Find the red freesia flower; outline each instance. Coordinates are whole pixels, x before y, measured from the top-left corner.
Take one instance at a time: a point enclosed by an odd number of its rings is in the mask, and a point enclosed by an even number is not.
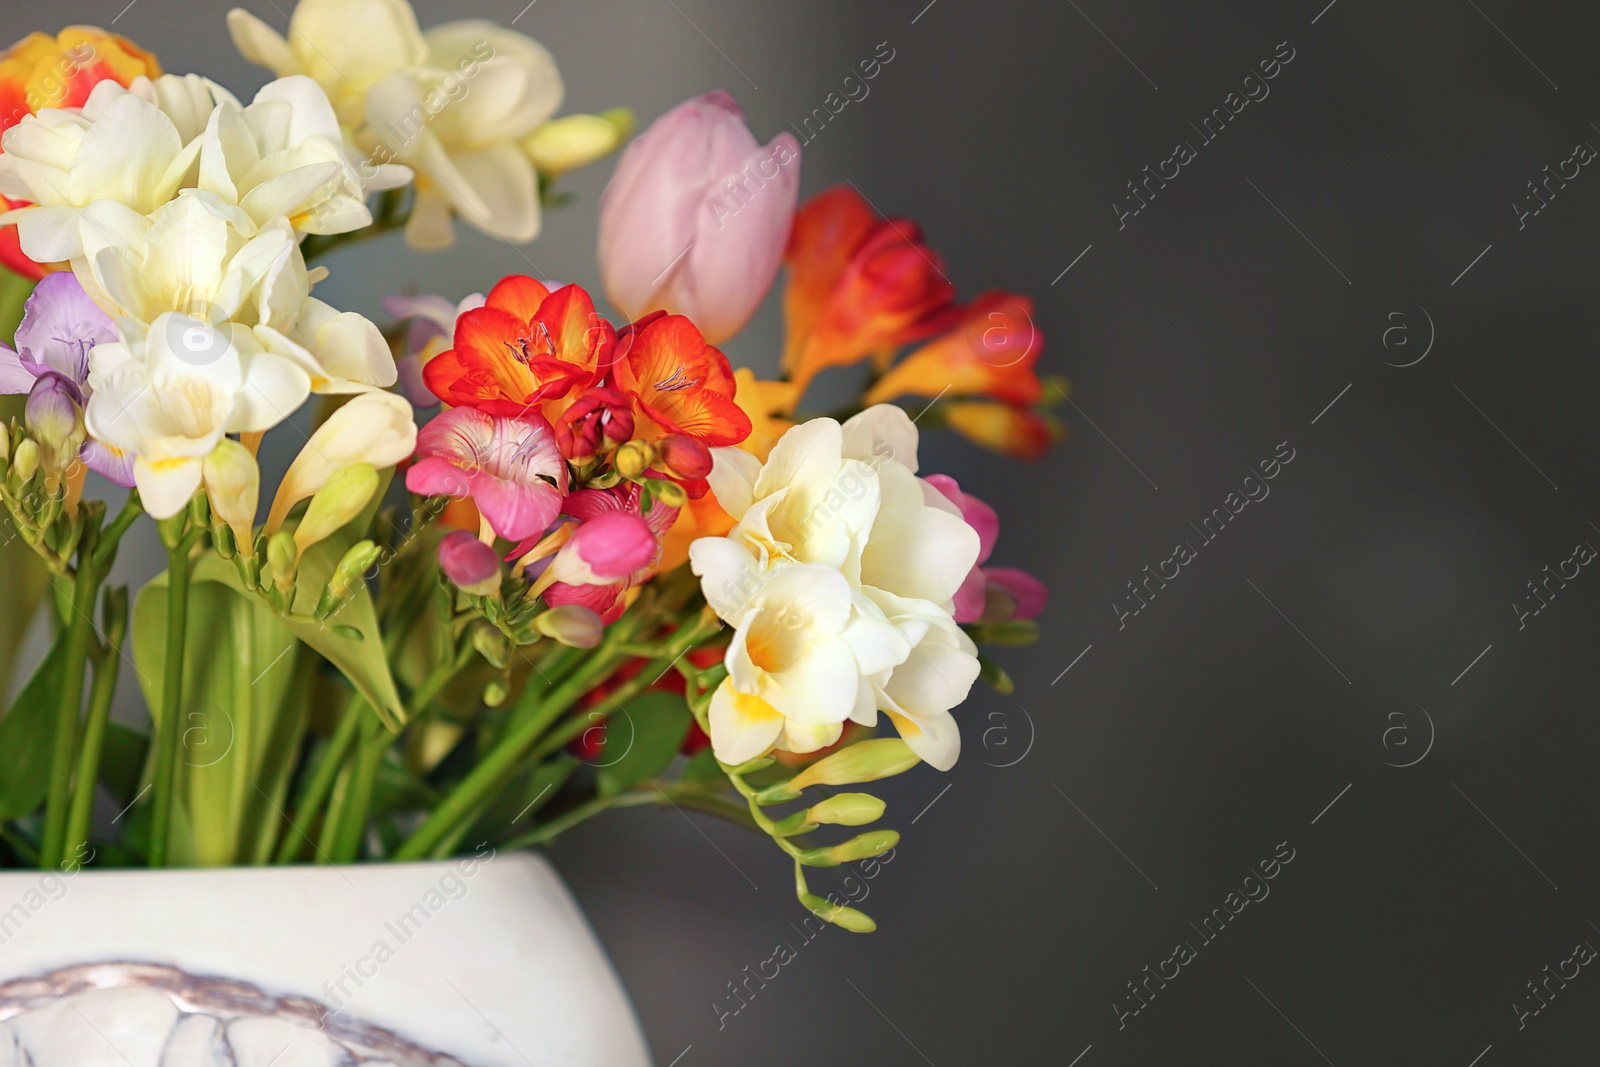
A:
[[[752,429],[750,419],[734,400],[736,387],[730,362],[722,352],[706,343],[700,331],[686,317],[655,312],[625,328],[619,340],[614,380],[633,400],[645,425],[636,427],[640,435],[657,438],[670,434],[684,434],[709,447],[734,445],[745,439]]]
[[[454,347],[431,360],[424,369],[424,382],[444,403],[475,408],[491,415],[515,417],[544,402],[561,398],[594,382],[610,363],[616,344],[616,330],[596,313],[589,294],[572,284],[552,292],[536,279],[514,275],[503,279],[490,291],[485,306],[462,313],[455,326]]]
[[[786,259],[791,274],[785,301],[788,334],[783,366],[795,385],[797,399],[817,373],[826,368],[851,364],[883,351],[891,351],[942,328],[950,321],[955,288],[944,275],[940,258],[924,245],[920,227],[906,219],[882,219],[852,188],[837,187],[808,200],[796,215]]]

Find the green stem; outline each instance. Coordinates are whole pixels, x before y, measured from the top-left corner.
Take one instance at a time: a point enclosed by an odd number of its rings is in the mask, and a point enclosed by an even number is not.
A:
[[[595,798],[503,844],[501,848],[520,849],[544,843],[605,810],[641,806],[649,802],[660,806],[668,800],[677,805],[718,815],[751,829],[755,829],[744,807],[712,794],[705,793],[703,789],[674,782],[654,782],[652,790],[630,792],[607,798]]]
[[[395,853],[395,861],[427,858],[463,819],[469,819],[474,811],[513,776],[518,765],[549,728],[593,685],[604,679],[625,658],[615,650],[634,636],[634,627],[617,623],[590,660],[574,672],[542,701],[535,702],[531,714],[513,714],[511,727],[484,759],[455,788],[426,821]],[[654,664],[618,691],[638,692],[708,632],[699,624],[686,623],[666,646]],[[530,690],[526,699],[537,701],[537,695]]]
[[[364,723],[359,747],[354,761],[349,770],[341,809],[327,850],[329,863],[350,863],[358,859],[375,786],[377,770],[394,737],[376,716],[370,716]]]
[[[327,749],[299,803],[290,822],[290,832],[284,835],[275,860],[280,864],[290,864],[297,860],[303,843],[310,840],[305,828],[316,812],[326,804],[347,754],[357,735],[364,701],[358,696],[352,699],[338,725]]]
[[[190,567],[188,539],[182,535],[186,512],[161,523],[162,537],[167,546],[168,572],[166,641],[161,715],[156,727],[157,760],[154,781],[153,812],[148,863],[153,867],[166,867],[170,846],[171,829],[178,801],[177,767],[182,734],[178,724],[181,715]]]
[[[73,614],[67,621],[64,653],[44,831],[40,859],[42,869],[55,870],[60,866],[65,853],[68,823],[72,798],[72,778],[76,754],[88,653],[92,630],[92,619],[98,587],[96,571],[86,552],[75,577],[72,604]],[[80,791],[92,795],[93,785],[80,783]]]
[[[82,850],[89,840],[94,795],[98,781],[104,740],[119,672],[122,644],[126,626],[126,600],[123,600],[123,626],[109,625],[106,649],[96,664],[87,720],[82,740],[77,777],[78,787],[72,799],[62,857],[63,861],[76,857],[81,859]]]

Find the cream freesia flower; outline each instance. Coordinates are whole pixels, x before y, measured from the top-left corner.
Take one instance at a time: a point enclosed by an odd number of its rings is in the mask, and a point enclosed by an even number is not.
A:
[[[327,93],[342,123],[354,129],[364,121],[366,93],[372,86],[398,70],[421,66],[429,53],[410,4],[403,0],[300,0],[290,19],[288,40],[252,14],[238,7],[229,11],[226,22],[235,45],[246,59],[281,76],[304,74],[316,80]]]
[[[0,194],[36,205],[5,213],[0,220],[17,225],[23,252],[39,263],[67,260],[82,254],[80,211],[96,201],[114,201],[144,215],[171,199],[191,175],[200,145],[184,139],[173,119],[151,100],[108,79],[97,84],[81,109],[46,109],[25,117],[0,138]]]
[[[691,560],[714,609],[735,627],[725,662],[730,673],[714,695],[709,712],[713,746],[719,759],[733,765],[755,758],[777,745],[796,752],[815,751],[838,740],[846,720],[875,723],[876,711],[872,677],[886,675],[911,652],[899,631],[833,567],[789,563],[766,574],[746,548],[729,539],[705,538],[691,545]]]
[[[162,312],[177,311],[213,326],[228,320],[253,328],[261,345],[296,362],[305,370],[316,393],[342,393],[392,385],[398,376],[393,356],[376,325],[357,313],[339,312],[309,294],[314,274],[307,270],[289,221],[279,215],[258,231],[244,210],[205,190],[187,190],[146,217],[116,202],[99,202],[84,209],[84,253],[71,264],[86,292],[118,321],[150,322]]]
[[[200,144],[198,188],[215,193],[224,203],[239,205],[259,227],[282,215],[297,233],[338,234],[364,228],[374,221],[365,202],[368,192],[404,186],[412,179],[408,167],[390,165],[358,167],[360,156],[345,140],[330,101],[316,81],[306,76],[289,76],[270,83],[243,109],[230,98],[219,99],[209,116]]]
[[[268,536],[276,532],[294,505],[318,492],[341,471],[363,464],[380,470],[392,466],[411,455],[416,448],[417,429],[410,404],[399,395],[383,392],[367,392],[358,394],[338,409],[312,434],[280,482],[265,528]]]
[[[228,321],[215,326],[170,311],[158,316],[148,328],[133,322],[123,328],[123,341],[97,346],[90,354],[89,383],[93,390],[85,414],[88,431],[96,440],[135,456],[133,475],[146,511],[158,520],[178,513],[203,482],[204,463],[227,433],[256,433],[271,428],[295,410],[309,395],[309,376],[291,360],[266,350],[249,328]]]
[[[454,240],[450,220],[452,213],[486,234],[521,244],[536,238],[541,223],[537,169],[521,141],[546,123],[561,105],[565,90],[552,55],[533,39],[483,20],[466,20],[437,26],[424,34],[430,52],[424,65],[392,74],[368,91],[365,136],[417,172],[417,199],[407,231],[408,243],[421,248],[445,247]]]
[[[933,766],[948,770],[959,754],[959,736],[950,709],[964,700],[978,674],[977,648],[953,620],[953,595],[979,555],[979,538],[937,489],[916,477],[918,433],[901,408],[875,407],[843,424],[819,418],[788,430],[764,463],[738,449],[718,449],[710,481],[718,502],[737,522],[725,537],[697,539],[690,547],[690,561],[710,605],[737,633],[727,659],[730,677],[712,720],[713,744],[722,731],[724,748],[740,751],[762,739],[775,743],[826,744],[846,717],[871,725],[883,709],[914,751]],[[861,690],[848,716],[819,719],[798,710],[792,737],[789,712],[769,702],[758,704],[760,676],[736,669],[736,651],[759,619],[771,631],[772,620],[791,616],[781,597],[793,594],[796,571],[819,584],[831,573],[851,591],[854,616],[892,630],[897,655],[863,656],[853,681]],[[801,664],[813,641],[780,645]],[[796,608],[799,618],[816,613]]]

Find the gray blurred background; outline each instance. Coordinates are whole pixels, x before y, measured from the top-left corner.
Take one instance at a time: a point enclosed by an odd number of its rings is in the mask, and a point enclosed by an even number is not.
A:
[[[1071,437],[1041,464],[1018,465],[943,435],[926,441],[923,459],[997,505],[1005,525],[995,563],[1032,569],[1053,592],[1039,646],[1000,653],[1018,684],[1010,698],[979,691],[961,712],[966,753],[950,775],[920,769],[886,789],[904,843],[868,885],[877,934],[800,936],[787,861],[764,840],[699,816],[644,809],[602,816],[551,850],[631,990],[658,1063],[1442,1064],[1592,1063],[1600,982],[1570,961],[1579,942],[1600,945],[1600,814],[1592,784],[1600,578],[1581,568],[1538,614],[1528,586],[1599,540],[1591,305],[1600,178],[1581,168],[1535,217],[1528,184],[1600,138],[1593,5],[1457,0],[1200,4],[914,0],[853,4],[835,0],[467,0],[417,4],[422,24],[484,16],[540,37],[562,62],[570,111],[632,105],[644,123],[687,96],[723,86],[738,96],[763,141],[801,121],[882,41],[894,60],[803,152],[806,195],[849,179],[883,211],[920,220],[964,297],[994,286],[1033,294],[1047,346],[1040,370],[1072,379]],[[405,255],[398,239],[334,255],[321,297],[380,319],[386,293],[480,291],[509,271],[572,280],[598,291],[594,222],[609,162],[570,179],[577,203],[548,215],[540,241],[520,250],[469,233],[442,255]],[[217,2],[71,0],[22,10],[26,21],[109,23],[158,53],[168,70],[206,72],[245,96],[268,77],[235,56]],[[1212,544],[1192,530],[1285,441],[1295,458]],[[1212,943],[1198,929],[1261,862],[1293,851],[1263,899],[1245,906]],[[1265,59],[1294,56],[1210,144],[1194,129]],[[728,354],[764,373],[775,368],[781,324],[773,300]],[[1128,187],[1182,141],[1199,151],[1135,217]],[[1128,583],[1161,565],[1184,540],[1198,555],[1135,616]],[[733,1016],[729,989],[782,943],[798,956]],[[159,566],[149,527],[123,560],[128,576]],[[253,11],[281,29],[288,0],[261,0]],[[1195,957],[1167,964],[1181,941]]]

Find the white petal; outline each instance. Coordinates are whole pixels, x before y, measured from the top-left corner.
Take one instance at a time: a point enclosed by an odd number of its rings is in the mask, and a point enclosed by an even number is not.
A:
[[[845,457],[861,460],[875,465],[888,461],[895,461],[907,467],[914,473],[918,470],[918,432],[909,415],[898,405],[880,404],[865,409],[844,423],[843,453]]]
[[[761,459],[736,447],[719,447],[712,450],[714,464],[707,479],[719,505],[735,520],[741,519],[753,502],[755,485],[762,468]]]
[[[451,158],[461,178],[472,191],[474,199],[485,206],[483,212],[470,200],[456,203],[456,207],[463,220],[486,234],[513,243],[528,243],[539,235],[541,220],[537,175],[530,159],[513,143],[507,142],[476,150],[453,152]],[[446,182],[447,193],[454,191],[453,183]]]
[[[171,517],[183,509],[200,486],[203,472],[203,461],[195,458],[162,460],[156,463],[150,463],[139,457],[134,464],[134,477],[144,509],[151,517],[159,520]]]
[[[695,540],[688,548],[692,572],[701,578],[703,593],[708,603],[720,618],[732,625],[738,626],[745,615],[754,605],[763,581],[756,559],[743,545],[725,537],[706,537]]]
[[[287,41],[263,21],[241,8],[234,8],[228,12],[226,22],[234,44],[246,61],[270,70],[280,76],[298,72],[298,64]]]
[[[784,727],[784,718],[757,698],[736,692],[726,679],[712,697],[708,715],[713,749],[717,759],[730,765],[737,765],[762,756],[774,746]]]
[[[276,354],[261,352],[245,357],[243,364],[244,379],[237,396],[235,409],[227,427],[228,432],[259,432],[270,428],[289,418],[310,393],[310,377],[304,369]]]

